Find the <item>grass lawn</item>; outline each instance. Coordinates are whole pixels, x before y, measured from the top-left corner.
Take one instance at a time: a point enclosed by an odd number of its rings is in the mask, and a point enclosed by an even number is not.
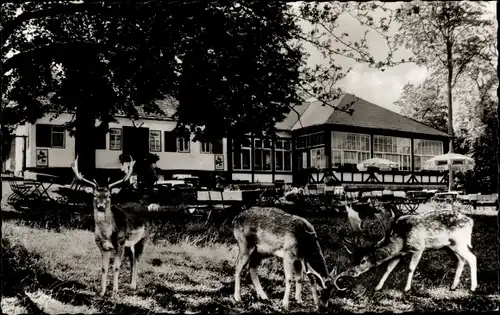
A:
[[[231,217],[215,216],[206,227],[204,221],[178,216],[153,222],[153,236],[147,246],[139,268],[138,291],[132,292],[128,287],[130,271],[128,261],[123,265],[118,299],[110,299],[112,276],[108,280],[108,295],[102,299],[96,294],[100,288],[100,255],[94,240],[91,213],[62,213],[40,212],[35,216],[5,208],[2,200],[3,219],[2,236],[2,253],[4,295],[2,301],[2,311],[12,314],[30,311],[30,307],[21,300],[27,296],[42,311],[49,313],[77,313],[158,312],[166,313],[217,312],[230,313],[253,312],[281,312],[281,302],[284,291],[284,281],[282,265],[278,258],[266,258],[259,270],[263,287],[270,298],[269,302],[260,302],[249,279],[243,282],[241,305],[232,301],[234,264],[238,251],[230,228]],[[478,261],[478,290],[474,293],[469,292],[470,281],[468,265],[464,270],[459,288],[455,291],[450,290],[456,266],[456,257],[445,250],[425,252],[414,277],[412,291],[402,293],[406,278],[409,258],[404,258],[388,279],[383,290],[379,293],[373,290],[385,269],[385,264],[362,276],[351,285],[351,289],[343,293],[336,293],[331,300],[331,312],[376,312],[441,311],[486,311],[497,310],[500,303],[498,269],[497,212],[483,212],[471,216],[475,221],[472,245]],[[329,267],[346,268],[349,258],[340,241],[350,235],[346,217],[341,216],[308,217],[317,230]],[[314,311],[312,298],[308,286],[303,286],[305,304],[301,306],[294,303],[292,290],[290,311]],[[376,221],[366,223],[366,231],[375,241],[382,235]]]

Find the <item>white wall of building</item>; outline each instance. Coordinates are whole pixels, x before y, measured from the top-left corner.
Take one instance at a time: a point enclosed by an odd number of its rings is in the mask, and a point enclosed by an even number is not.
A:
[[[147,120],[140,120],[132,122],[130,119],[118,117],[116,123],[110,123],[110,128],[120,128],[124,126],[139,126],[153,130],[157,130],[161,131],[161,152],[150,152],[158,155],[160,159],[157,163],[157,167],[164,170],[200,170],[215,171],[215,155],[210,153],[201,153],[201,142],[190,141],[190,152],[186,153],[174,152],[164,152],[164,131],[172,131],[177,123],[173,121]],[[27,167],[36,167],[36,149],[47,149],[48,155],[48,167],[69,167],[75,157],[75,138],[70,136],[68,131],[65,132],[65,148],[36,147],[36,125],[28,125],[27,129],[28,141]],[[96,150],[96,168],[120,168],[119,155],[123,152],[120,150],[109,150],[110,137],[108,132],[106,136],[106,149],[100,150]],[[72,114],[62,114],[57,117],[50,115],[45,116],[37,121],[38,124],[46,124],[61,125],[67,122],[72,118]],[[223,138],[224,170],[227,170],[226,145],[226,139]]]

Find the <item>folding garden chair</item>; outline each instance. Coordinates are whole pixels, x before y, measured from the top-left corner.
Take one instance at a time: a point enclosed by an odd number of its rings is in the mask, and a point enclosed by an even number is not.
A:
[[[25,179],[16,177],[10,177],[8,180],[10,188],[11,188],[12,192],[9,196],[7,200],[8,204],[16,204],[22,201],[30,200],[34,200],[40,197],[39,192],[36,188],[34,183],[30,181],[26,181]]]

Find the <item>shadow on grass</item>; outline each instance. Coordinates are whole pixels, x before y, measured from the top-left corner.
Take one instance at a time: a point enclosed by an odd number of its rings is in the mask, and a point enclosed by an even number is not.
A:
[[[81,305],[97,307],[101,313],[145,313],[151,311],[148,309],[122,303],[118,303],[106,297],[102,298],[96,298],[95,294],[80,292],[79,291],[88,289],[85,285],[76,281],[63,281],[46,272],[41,264],[42,259],[39,255],[29,252],[21,245],[11,245],[10,241],[2,238],[2,285],[4,297],[23,296],[25,291],[31,291],[40,290],[48,292],[61,302],[77,306]]]
[[[62,281],[43,271],[40,266],[42,259],[39,255],[28,252],[22,245],[11,245],[9,240],[2,238],[2,284],[4,296],[13,296],[27,289],[41,289],[41,288],[53,290],[66,289],[84,289],[86,286],[76,281]]]

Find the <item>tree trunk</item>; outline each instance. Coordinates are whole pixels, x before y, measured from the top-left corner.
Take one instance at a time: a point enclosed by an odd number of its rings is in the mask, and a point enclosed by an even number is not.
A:
[[[78,155],[78,166],[79,170],[86,178],[90,180],[94,179],[96,163],[95,154],[95,119],[92,106],[88,106],[88,104],[80,104],[77,106],[76,117],[75,150],[75,154]]]
[[[452,47],[449,41],[447,44],[447,51],[448,73],[447,83],[448,105],[448,134],[450,135],[449,146],[449,153],[454,153],[453,139],[454,135],[453,126],[452,100],[452,86],[453,74],[452,51]],[[449,164],[449,191],[452,191],[454,186],[454,173]]]

